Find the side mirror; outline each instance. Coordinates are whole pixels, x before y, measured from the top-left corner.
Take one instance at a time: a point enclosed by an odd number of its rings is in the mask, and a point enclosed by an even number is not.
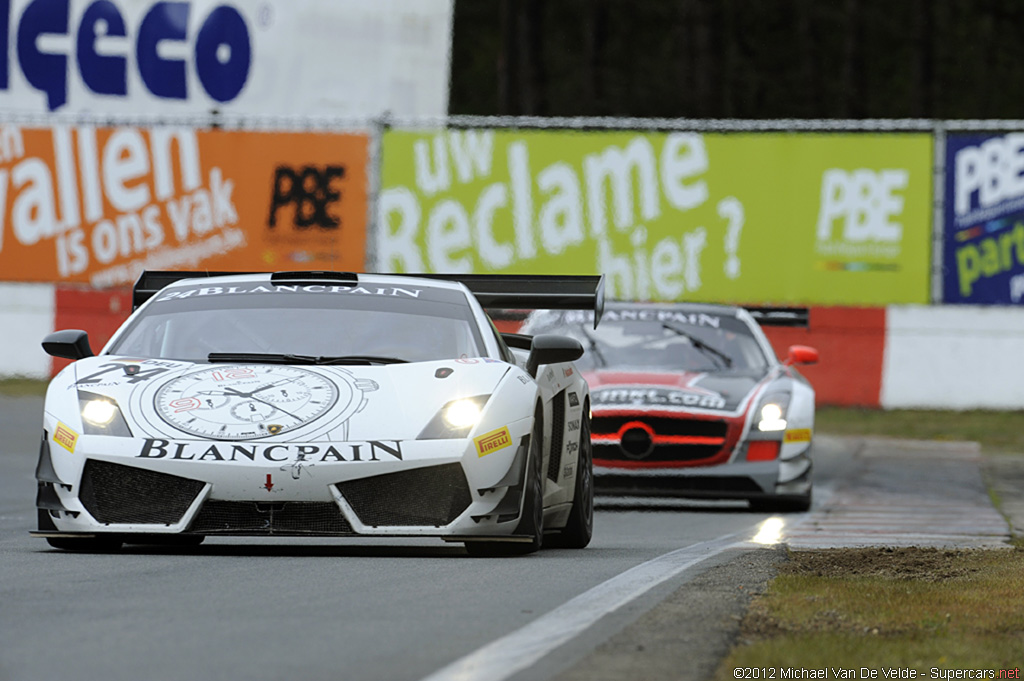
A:
[[[577,340],[570,337],[551,334],[544,334],[534,336],[527,362],[526,371],[535,378],[540,365],[573,361],[580,358],[584,352],[582,344]]]
[[[801,345],[794,345],[789,347],[789,351],[788,356],[784,364],[792,366],[796,364],[805,365],[818,363],[819,357],[819,353],[815,348]]]
[[[90,346],[87,332],[80,330],[62,330],[47,334],[42,343],[42,347],[47,354],[55,357],[76,360],[94,356]]]

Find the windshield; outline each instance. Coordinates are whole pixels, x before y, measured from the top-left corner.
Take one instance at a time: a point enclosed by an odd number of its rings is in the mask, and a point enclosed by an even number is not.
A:
[[[206,362],[211,353],[248,353],[306,355],[319,358],[352,356],[393,358],[408,361],[423,361],[485,355],[485,347],[464,294],[458,291],[431,291],[433,299],[378,295],[335,295],[318,291],[305,292],[294,287],[260,286],[264,293],[244,292],[240,295],[166,296],[152,302],[110,349],[111,354]]]
[[[643,319],[623,319],[613,312],[607,313],[596,330],[587,323],[568,322],[564,317],[558,322],[545,323],[529,329],[530,333],[560,333],[576,337],[584,345],[585,355],[575,362],[582,371],[603,369],[713,372],[763,370],[768,366],[768,361],[747,325],[736,317],[720,316],[700,316],[697,324],[691,324],[685,315],[657,316],[642,315]]]

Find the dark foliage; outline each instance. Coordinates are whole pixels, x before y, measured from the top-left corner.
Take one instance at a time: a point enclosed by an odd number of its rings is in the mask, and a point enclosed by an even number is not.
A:
[[[455,0],[450,113],[483,115],[606,116],[726,118],[1024,118],[1024,99],[1018,86],[1024,79],[1024,3],[1017,0],[548,0]]]

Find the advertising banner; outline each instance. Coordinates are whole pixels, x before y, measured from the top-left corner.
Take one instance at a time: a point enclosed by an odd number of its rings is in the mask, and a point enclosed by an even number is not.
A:
[[[0,111],[26,113],[207,114],[214,110],[231,114],[372,118],[387,113],[403,116],[441,116],[447,113],[452,14],[452,0],[231,0],[195,0],[168,2],[160,0],[0,0]]]
[[[951,134],[947,136],[945,166],[943,302],[975,304],[1020,304],[1024,299],[1024,132],[1001,135],[981,134]]]
[[[382,271],[405,272],[606,274],[609,297],[626,299],[843,305],[929,302],[932,184],[932,142],[929,133],[878,134],[518,131],[472,130],[389,130],[383,138],[382,185],[372,252],[374,265]]]
[[[302,269],[363,270],[365,253],[368,137],[360,134],[297,133],[203,130],[166,127],[69,127],[24,128],[0,124],[0,281],[83,282],[99,287],[132,284],[143,269],[277,270]]]

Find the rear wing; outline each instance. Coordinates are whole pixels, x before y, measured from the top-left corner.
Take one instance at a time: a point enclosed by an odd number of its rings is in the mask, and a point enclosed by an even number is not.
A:
[[[809,327],[809,309],[805,307],[744,307],[761,326],[776,326]]]
[[[471,291],[483,307],[493,309],[511,309],[594,310],[594,325],[596,329],[604,310],[604,275],[494,275],[452,274],[417,274],[413,276],[461,282]]]
[[[595,329],[604,311],[604,275],[505,275],[441,274],[394,275],[462,282],[484,307],[494,309],[593,309]],[[233,272],[143,271],[133,288],[133,311],[164,287],[183,279],[259,273],[255,272]],[[317,284],[332,282],[356,286],[359,281],[359,273],[323,271],[297,271],[293,272],[264,272],[271,275],[271,283],[294,284],[304,283]]]

